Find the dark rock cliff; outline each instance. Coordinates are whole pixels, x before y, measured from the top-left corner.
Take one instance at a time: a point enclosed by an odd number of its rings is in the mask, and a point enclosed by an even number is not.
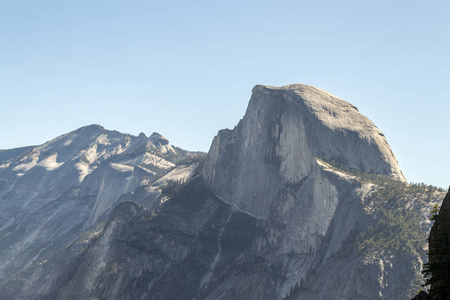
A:
[[[425,272],[427,279],[427,284],[431,285],[428,295],[424,291],[413,299],[431,300],[444,299],[450,299],[450,192],[446,195],[438,214],[434,216],[435,222],[432,227],[428,240],[429,244],[429,255],[428,262],[425,266]]]

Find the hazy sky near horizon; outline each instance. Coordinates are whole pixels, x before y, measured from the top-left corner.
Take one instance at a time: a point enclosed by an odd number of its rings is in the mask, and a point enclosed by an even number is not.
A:
[[[0,1],[0,149],[41,144],[57,136],[89,124],[99,124],[108,129],[134,134],[158,132],[169,138],[172,144],[186,149],[207,151],[214,136],[222,128],[233,128],[244,114],[254,85],[262,84],[277,86],[298,83],[314,85],[352,103],[384,132],[408,180],[436,185],[447,188],[450,183],[449,127],[450,105],[450,4],[449,0],[425,1],[134,1],[16,1]]]

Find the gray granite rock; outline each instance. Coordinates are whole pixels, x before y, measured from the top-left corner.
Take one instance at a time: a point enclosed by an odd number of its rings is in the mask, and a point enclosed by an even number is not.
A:
[[[409,299],[420,285],[420,270],[426,255],[425,234],[430,229],[429,210],[444,197],[442,191],[407,184],[383,135],[373,123],[359,113],[354,106],[319,89],[304,85],[292,85],[279,88],[260,86],[255,87],[245,116],[233,130],[223,130],[215,137],[199,177],[197,169],[202,163],[182,164],[151,184],[143,185],[128,176],[105,176],[112,170],[128,173],[124,157],[111,164],[102,164],[86,177],[80,187],[92,208],[79,201],[80,207],[88,207],[83,214],[88,221],[98,220],[108,202],[115,198],[109,191],[101,192],[99,187],[137,187],[133,193],[126,193],[116,201],[135,200],[147,207],[128,201],[122,202],[115,207],[105,224],[92,228],[62,250],[22,270],[0,285],[1,294],[12,299],[315,299]],[[166,147],[159,158],[170,158],[174,154],[161,137],[154,133],[150,146],[147,140],[126,156],[126,161],[144,169],[141,162],[165,164],[153,156],[154,146]],[[414,246],[401,251],[394,247],[396,241],[407,242],[410,235],[416,239]],[[368,173],[383,174],[382,178],[368,177]],[[411,224],[403,220],[404,216],[414,219]],[[70,190],[73,195],[81,194],[78,190]],[[381,231],[369,231],[380,225]],[[90,160],[91,154],[87,150],[86,159]],[[55,166],[51,159],[46,165]],[[363,247],[368,240],[370,247]]]
[[[277,88],[259,85],[254,88],[245,116],[233,130],[222,130],[213,140],[202,174],[210,188],[226,201],[233,203],[243,210],[260,218],[267,218],[273,201],[279,187],[287,183],[299,180],[314,173],[315,156],[328,161],[334,160],[362,172],[373,172],[391,176],[402,181],[406,181],[382,132],[367,118],[358,112],[356,107],[343,100],[338,98],[327,92],[308,85],[296,84]]]
[[[18,271],[44,259],[55,251],[70,244],[91,227],[107,220],[109,214],[116,204],[125,199],[132,198],[132,194],[137,187],[151,187],[152,183],[174,168],[176,162],[187,157],[187,152],[180,149],[179,154],[161,134],[153,134],[150,138],[141,133],[138,137],[114,131],[109,131],[98,125],[90,125],[61,136],[39,146],[0,151],[0,262],[0,281],[13,275]],[[152,191],[153,198],[144,200],[148,208],[157,204],[161,194],[155,185]]]

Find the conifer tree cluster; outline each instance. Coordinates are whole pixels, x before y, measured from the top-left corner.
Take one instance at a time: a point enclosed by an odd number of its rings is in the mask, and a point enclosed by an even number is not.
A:
[[[430,299],[450,299],[450,193],[448,193],[444,200],[441,209],[435,206],[432,210],[431,220],[435,221],[430,233],[429,242],[429,262],[424,265],[423,273],[426,280],[424,286],[430,286],[430,291],[429,293]]]

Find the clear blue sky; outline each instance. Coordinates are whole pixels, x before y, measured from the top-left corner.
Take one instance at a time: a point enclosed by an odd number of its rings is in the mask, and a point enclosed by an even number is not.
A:
[[[294,83],[310,84],[326,90],[354,104],[384,132],[405,174],[410,181],[427,183],[447,188],[450,183],[449,127],[450,105],[450,5],[448,0],[426,1],[216,1],[29,1],[0,1],[0,149],[43,143],[59,135],[93,123],[112,129],[133,134],[159,132],[169,138],[173,144],[189,150],[208,150],[212,139],[219,129],[233,127],[244,114],[253,86],[259,83],[278,86]]]

